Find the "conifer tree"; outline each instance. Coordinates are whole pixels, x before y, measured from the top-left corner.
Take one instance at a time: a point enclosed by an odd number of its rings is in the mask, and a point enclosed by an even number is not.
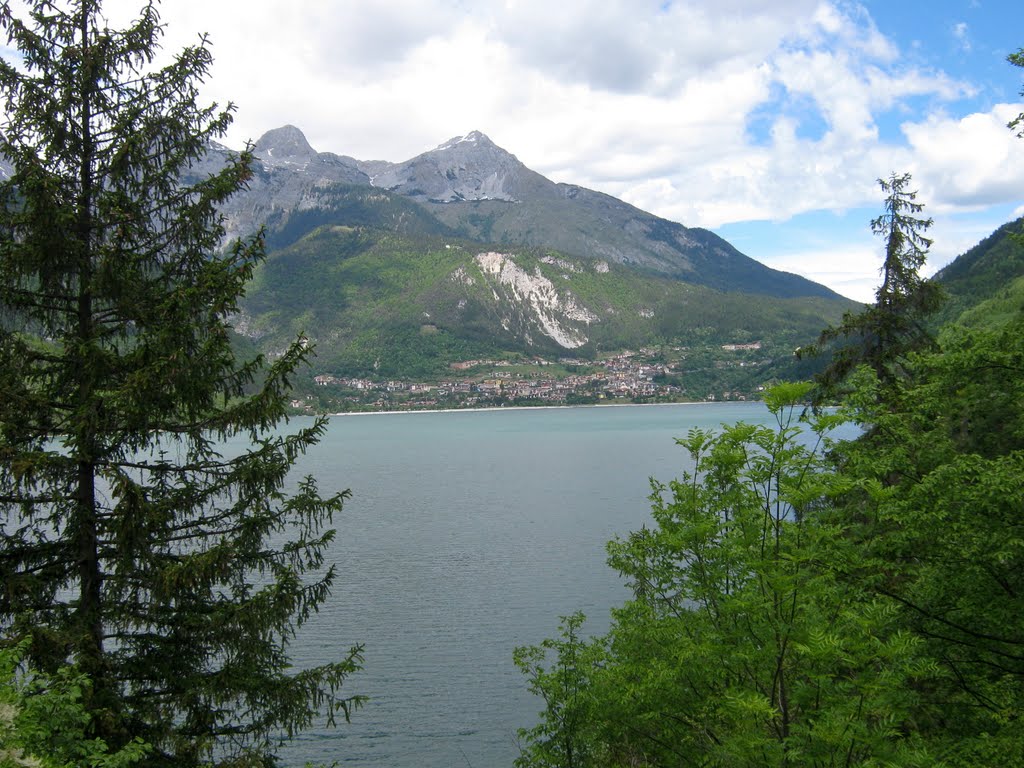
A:
[[[885,239],[885,256],[882,268],[882,282],[876,293],[876,302],[859,313],[845,313],[841,323],[822,332],[816,345],[798,351],[798,356],[813,355],[840,339],[846,342],[835,347],[831,362],[817,378],[819,399],[835,396],[839,386],[858,365],[865,364],[872,368],[883,386],[891,386],[903,375],[906,356],[911,352],[932,347],[935,341],[925,323],[926,318],[938,309],[943,299],[942,289],[936,284],[922,278],[919,273],[932,243],[924,234],[932,225],[932,219],[919,217],[925,207],[917,201],[917,192],[910,189],[911,175],[892,173],[888,180],[878,179],[885,196],[884,213],[871,222],[871,231]]]
[[[0,624],[5,643],[27,641],[29,663],[45,675],[71,662],[92,681],[85,705],[94,731],[113,751],[139,737],[153,746],[148,765],[272,765],[275,739],[310,725],[319,715],[347,714],[355,700],[340,697],[340,684],[359,665],[358,647],[333,663],[296,673],[289,670],[287,645],[296,628],[325,600],[335,573],[323,560],[334,533],[329,527],[347,492],[322,496],[311,477],[286,494],[286,477],[295,460],[322,435],[323,421],[289,435],[273,429],[285,417],[289,381],[310,351],[298,342],[272,363],[235,360],[227,324],[263,251],[260,237],[225,247],[217,206],[243,185],[250,171],[247,151],[213,175],[185,184],[211,141],[225,133],[232,111],[198,104],[198,90],[212,63],[205,39],[179,52],[166,67],[155,64],[162,27],[152,1],[125,30],[109,30],[97,0],[32,1],[27,18],[17,18],[8,2],[0,2],[0,25],[17,57],[0,63],[3,118],[0,152],[14,168],[0,187]]]

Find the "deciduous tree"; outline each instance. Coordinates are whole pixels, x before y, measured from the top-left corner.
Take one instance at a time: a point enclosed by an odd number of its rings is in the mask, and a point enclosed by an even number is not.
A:
[[[819,437],[835,422],[827,415],[808,422],[797,415],[810,385],[786,385],[768,394],[769,406],[778,419],[775,428],[743,424],[727,427],[717,434],[695,429],[681,443],[690,453],[695,470],[666,485],[654,483],[652,526],[609,544],[610,563],[630,581],[636,597],[614,612],[608,636],[580,644],[576,625],[567,625],[561,641],[548,641],[529,652],[531,687],[544,695],[546,707],[540,727],[524,733],[528,741],[520,766],[567,766],[569,752],[559,745],[572,743],[577,766],[775,766],[934,765],[913,720],[917,701],[916,684],[937,674],[936,666],[921,654],[922,642],[894,624],[898,608],[847,583],[843,571],[860,556],[828,513],[833,496],[845,490],[843,480],[832,475]],[[544,668],[545,652],[555,656]]]
[[[846,443],[837,454],[846,476],[857,479],[859,491],[847,494],[835,510],[859,556],[846,577],[864,593],[874,593],[899,609],[898,624],[923,643],[923,652],[944,672],[921,691],[921,708],[918,719],[952,765],[1023,765],[1024,761],[1024,537],[1019,513],[1024,505],[1024,321],[1020,319],[995,331],[948,327],[939,336],[940,351],[914,357],[914,371],[896,398],[880,397],[874,376],[864,368],[857,375],[857,386],[848,402],[850,418],[872,425],[871,440]]]

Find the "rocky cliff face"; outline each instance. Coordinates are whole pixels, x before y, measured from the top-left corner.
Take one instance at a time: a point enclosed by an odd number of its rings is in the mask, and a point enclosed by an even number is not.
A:
[[[513,255],[486,251],[475,256],[475,262],[491,288],[494,301],[500,315],[502,327],[532,345],[532,335],[537,334],[545,336],[564,349],[575,349],[587,343],[587,328],[600,320],[599,316],[583,305],[569,291],[559,291],[552,282],[537,269],[530,273],[517,264]],[[563,262],[575,271],[576,266]]]
[[[352,160],[329,153],[317,152],[310,146],[302,132],[294,126],[285,126],[265,133],[254,146],[253,174],[246,189],[236,194],[223,207],[227,240],[251,235],[264,225],[282,227],[293,211],[300,211],[324,205],[317,190],[336,184],[369,185],[369,177],[359,169]],[[232,151],[219,145],[212,145],[206,157],[192,167],[192,176],[199,177],[220,170]]]
[[[280,128],[269,131],[260,138],[253,149],[254,155],[265,167],[290,166],[298,170],[308,170],[310,162],[315,161],[319,154],[309,144],[304,135],[297,127],[287,125]]]
[[[380,169],[370,178],[373,185],[411,197],[417,200],[438,203],[451,203],[487,200],[518,202],[545,186],[556,186],[527,168],[513,155],[500,148],[481,132],[474,131],[464,136],[454,138],[408,161]]]
[[[725,291],[737,290],[777,297],[818,296],[836,298],[836,294],[799,276],[777,272],[747,257],[714,233],[661,219],[611,196],[572,185],[555,183],[534,172],[478,130],[450,140],[406,162],[362,161],[313,149],[298,128],[288,125],[267,132],[254,146],[253,174],[246,189],[233,196],[222,208],[227,240],[247,236],[266,226],[270,244],[277,248],[295,241],[311,228],[324,225],[373,226],[407,234],[443,235],[485,243],[515,244],[555,250],[595,261],[614,262]],[[222,167],[231,150],[212,144],[207,155],[194,165],[185,181],[204,177]],[[6,168],[0,161],[0,178]]]

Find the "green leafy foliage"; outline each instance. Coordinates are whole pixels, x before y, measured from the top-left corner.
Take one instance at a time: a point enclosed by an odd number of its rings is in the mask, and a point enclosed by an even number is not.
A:
[[[636,597],[614,612],[609,635],[582,644],[578,639],[578,621],[563,624],[563,639],[518,652],[517,661],[548,704],[540,726],[528,732],[519,765],[566,765],[570,743],[577,765],[712,765],[716,766],[934,764],[913,723],[918,684],[939,674],[935,665],[921,653],[922,641],[897,627],[895,606],[851,588],[842,573],[857,553],[845,544],[843,528],[822,514],[845,484],[829,470],[827,430],[835,419],[815,419],[802,412],[810,384],[780,386],[769,394],[768,405],[777,420],[775,428],[738,424],[715,432],[694,429],[681,443],[694,463],[694,471],[666,485],[653,483],[653,526],[609,544],[609,563],[628,579]],[[538,663],[549,652],[557,657],[545,668]]]
[[[69,668],[61,668],[53,676],[18,672],[26,643],[16,647],[0,649],[0,768],[124,768],[141,763],[150,751],[150,747],[137,738],[112,753],[104,740],[88,736],[91,717],[83,702],[90,685],[87,679]]]
[[[1007,125],[1012,130],[1018,130],[1017,136],[1024,139],[1024,113],[1021,113]],[[1007,59],[1012,65],[1024,68],[1024,47],[1015,53],[1009,54]],[[1024,96],[1024,90],[1020,93]]]
[[[873,376],[862,371],[850,416],[874,425],[871,441],[847,444],[839,454],[846,472],[859,478],[865,491],[848,497],[836,512],[851,521],[851,541],[865,557],[860,567],[852,572],[862,588],[887,598],[900,608],[900,623],[925,643],[926,652],[946,672],[941,681],[921,695],[938,740],[960,764],[970,764],[977,754],[1006,755],[1007,764],[1022,765],[1020,716],[1024,702],[1024,669],[1020,650],[1024,647],[1024,545],[1019,514],[1024,502],[1024,421],[1022,378],[1024,371],[1024,323],[1019,316],[1014,323],[995,332],[949,328],[940,336],[941,352],[920,357],[915,361],[915,376],[895,394],[878,402]]]
[[[530,678],[529,691],[541,697],[545,705],[539,724],[529,729],[520,729],[518,736],[526,745],[523,754],[516,762],[516,766],[562,766],[576,768],[592,764],[592,741],[586,737],[598,713],[592,708],[599,703],[593,697],[590,687],[592,671],[599,667],[604,654],[600,643],[589,643],[580,637],[585,618],[581,612],[562,618],[560,639],[545,640],[540,645],[516,648],[513,657],[516,666]],[[547,667],[549,655],[554,661]]]

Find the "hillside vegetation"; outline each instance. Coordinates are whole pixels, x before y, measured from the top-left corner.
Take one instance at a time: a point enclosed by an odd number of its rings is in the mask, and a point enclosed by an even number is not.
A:
[[[809,338],[853,303],[824,297],[783,298],[723,291],[616,264],[569,256],[549,249],[490,245],[420,231],[413,235],[372,226],[380,222],[380,208],[355,210],[351,225],[320,225],[291,244],[271,252],[248,290],[236,329],[271,353],[301,332],[317,345],[316,370],[333,374],[414,377],[441,375],[453,362],[489,355],[558,357],[564,355],[588,359],[617,350],[667,344],[712,346],[759,341],[789,350]],[[496,267],[484,269],[487,254]]]
[[[815,382],[780,385],[764,395],[775,425],[735,424],[716,430],[694,429],[678,440],[694,469],[669,482],[651,480],[651,524],[608,543],[608,561],[633,590],[630,598],[614,610],[608,633],[590,638],[581,613],[562,617],[558,636],[516,650],[514,658],[542,707],[539,722],[518,732],[524,745],[517,768],[656,766],[719,766],[733,768],[856,766],[1016,767],[1024,765],[1024,469],[1024,316],[1019,307],[1021,276],[1019,221],[1007,225],[940,275],[953,297],[954,320],[932,336],[926,322],[939,292],[918,276],[932,220],[924,219],[907,176],[892,176],[885,214],[873,224],[887,239],[884,279],[875,303],[823,333],[821,343],[842,345]],[[857,437],[841,440],[836,428],[857,425]],[[825,394],[837,408],[820,408]]]
[[[934,279],[942,285],[948,295],[947,301],[933,321],[938,325],[955,321],[970,326],[1001,325],[1010,320],[1024,305],[1024,217],[1005,224],[937,273]]]
[[[606,194],[546,179],[476,130],[403,162],[363,161],[314,150],[297,127],[285,126],[266,133],[254,146],[253,173],[246,189],[223,206],[228,237],[263,231],[269,259],[259,268],[234,325],[248,345],[274,357],[297,332],[315,344],[316,356],[310,379],[366,377],[363,390],[388,380],[439,382],[453,366],[485,358],[508,363],[539,359],[546,365],[566,356],[589,362],[648,348],[647,363],[661,363],[659,398],[750,397],[770,379],[802,373],[790,353],[855,305],[826,288],[799,276],[774,270],[747,257],[712,232],[661,219]],[[215,146],[192,170],[196,178],[225,165],[231,152]],[[322,389],[315,398],[305,391],[304,411],[344,406]],[[643,382],[638,359],[629,390],[632,397],[648,397],[653,372]],[[546,380],[555,368],[518,375],[545,381],[541,389],[562,386]],[[757,359],[737,359],[735,345],[755,345]]]

